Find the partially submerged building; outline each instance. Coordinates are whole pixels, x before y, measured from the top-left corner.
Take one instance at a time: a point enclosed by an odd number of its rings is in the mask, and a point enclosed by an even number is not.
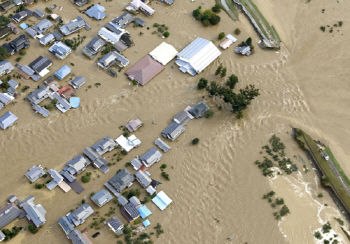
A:
[[[99,30],[98,35],[98,36],[102,38],[104,40],[109,43],[114,44],[120,40],[123,34],[128,33],[123,29],[118,29],[114,31],[111,31],[107,29],[104,27],[103,27]],[[106,26],[108,26],[107,24]]]
[[[102,6],[98,4],[95,4],[87,10],[84,12],[91,18],[95,18],[96,20],[100,20],[104,19],[107,15],[108,14],[104,13],[106,9]]]
[[[91,163],[91,161],[86,157],[82,155],[77,155],[71,160],[67,162],[67,167],[63,168],[65,169],[63,170],[68,172],[73,176],[78,175],[84,171]]]
[[[95,37],[83,48],[82,52],[91,59],[92,59],[101,51],[102,47],[106,44],[101,38]]]
[[[178,53],[178,52],[172,45],[165,43],[167,42],[162,42],[162,43],[150,52],[149,54],[152,58],[160,63],[164,66],[168,63],[173,59],[175,58]]]
[[[83,153],[92,161],[93,165],[104,173],[104,174],[108,172],[109,170],[108,166],[108,162],[103,158],[93,149],[89,147],[88,147],[84,149]]]
[[[44,100],[49,97],[49,92],[50,94],[49,87],[47,86],[42,86],[33,92],[28,95],[27,98],[33,105],[41,103]]]
[[[41,45],[46,46],[50,44],[55,41],[55,38],[53,34],[49,33],[45,35],[39,39],[40,44],[43,44]]]
[[[141,162],[147,167],[149,168],[151,166],[155,163],[159,162],[161,160],[162,156],[162,155],[158,149],[157,151],[157,149],[153,147],[144,154],[140,157]]]
[[[134,135],[132,135],[127,138],[122,135],[115,140],[117,144],[118,145],[124,150],[127,152],[128,152],[132,149],[139,146],[141,143],[141,141]]]
[[[0,62],[0,77],[2,77],[2,76],[10,73],[14,68],[12,64],[9,61],[3,60],[1,61]]]
[[[186,126],[187,124],[191,119],[190,114],[186,111],[183,110],[179,112],[173,119],[173,121],[177,123],[183,125],[181,126]]]
[[[115,141],[111,138],[108,136],[106,136],[106,137],[100,140],[94,144],[91,148],[93,149],[101,156],[106,153],[113,150],[117,145]]]
[[[144,85],[147,83],[152,79],[164,69],[164,66],[159,63],[153,59],[152,58],[151,56],[147,55],[146,56],[133,65],[132,67],[125,72],[129,79],[134,80],[136,80],[140,85]]]
[[[52,169],[48,170],[48,174],[51,176],[52,180],[47,184],[46,185],[46,186],[50,191],[54,189],[57,186],[63,181],[63,177],[55,170]]]
[[[33,13],[33,12],[28,9],[24,9],[24,10],[17,13],[13,15],[11,19],[16,23],[18,23],[25,20],[34,14]]]
[[[46,174],[42,167],[41,166],[40,164],[39,166],[35,166],[31,167],[25,175],[32,183],[34,182]]]
[[[153,204],[154,202],[160,210],[164,210],[165,208],[169,206],[172,201],[172,199],[166,195],[163,191],[160,191],[152,200]]]
[[[157,139],[153,142],[162,150],[162,151],[166,153],[168,151],[172,148],[160,138]]]
[[[75,229],[73,224],[70,222],[66,216],[62,217],[61,217],[58,222],[61,227],[67,236]]]
[[[76,226],[78,226],[84,223],[87,218],[92,214],[94,213],[94,211],[91,207],[91,206],[86,203],[84,203],[72,212],[67,215],[68,220],[74,224]]]
[[[175,122],[172,122],[166,129],[162,131],[162,136],[173,141],[177,139],[179,135],[181,135],[185,130],[185,129],[182,125]]]
[[[57,71],[56,71],[54,75],[60,80],[62,80],[68,75],[71,73],[71,68],[66,65],[65,65],[62,67]]]
[[[57,41],[49,48],[49,51],[55,55],[58,58],[63,60],[64,59],[72,52],[71,48],[64,44],[63,42]]]
[[[136,179],[140,184],[143,188],[147,188],[147,186],[151,184],[152,181],[148,174],[145,172],[140,171],[136,171],[135,174]]]
[[[206,111],[210,110],[209,106],[203,102],[201,101],[190,109],[187,111],[196,118],[200,118],[204,116]]]
[[[12,29],[10,27],[6,26],[1,28],[0,29],[0,39],[2,39],[6,37],[7,36],[12,33]]]
[[[178,59],[174,62],[180,67],[180,70],[184,73],[188,73],[193,76],[201,72],[214,61],[217,57],[221,55],[221,53],[215,45],[210,41],[199,37],[195,40],[177,55]]]
[[[20,203],[19,204],[24,211],[26,215],[27,219],[33,223],[35,227],[39,227],[45,224],[46,220],[45,215],[46,215],[46,211],[41,204],[39,204],[35,205],[34,201],[35,199],[32,195],[25,200]]]
[[[135,119],[137,120],[130,120],[128,124],[125,126],[130,132],[134,132],[138,129],[143,125],[142,121],[139,119]]]
[[[122,222],[120,221],[118,217],[114,216],[109,220],[108,219],[107,224],[114,233],[119,236],[119,235],[123,234],[122,229],[123,231],[124,226]]]
[[[70,234],[66,237],[71,240],[73,244],[90,244],[92,243],[89,239],[87,235],[84,233],[83,235],[79,230],[75,229],[74,230],[70,232]]]
[[[135,179],[135,177],[125,168],[120,171],[108,181],[108,182],[113,188],[117,190],[117,192],[121,192],[126,188],[130,187],[133,183]]]
[[[130,15],[132,14],[127,13],[123,13],[122,15],[112,20],[111,22],[119,26],[120,28],[125,29],[127,26],[128,25],[134,21],[134,18]]]
[[[120,210],[122,214],[128,221],[129,222],[131,222],[140,217],[140,214],[136,208],[132,203],[128,203],[127,205],[123,206]]]
[[[37,81],[46,75],[50,72],[48,68],[52,66],[53,63],[49,58],[40,56],[32,62],[27,66],[22,66],[22,68],[21,70],[24,75],[30,76],[33,80]],[[22,76],[21,72],[20,73]]]
[[[89,31],[90,27],[87,23],[82,17],[78,16],[78,17],[67,24],[64,25],[59,28],[59,29],[64,36],[66,36],[78,31],[79,30],[83,28],[84,28]]]
[[[138,10],[142,11],[145,15],[149,17],[153,15],[155,11],[155,10],[150,7],[140,0],[133,0],[128,7],[125,8],[128,10],[133,12]]]
[[[18,119],[18,117],[11,112],[9,111],[4,114],[4,115],[0,117],[0,128],[2,128],[4,130],[8,128],[14,124]]]
[[[6,49],[10,55],[13,55],[23,49],[25,49],[29,47],[30,46],[30,42],[28,38],[24,35],[21,35],[12,41],[8,43],[3,44],[2,47]]]
[[[85,78],[82,76],[77,76],[76,78],[69,82],[69,83],[72,87],[76,89],[80,89],[86,82]]]
[[[0,209],[0,229],[1,229],[14,220],[23,214],[23,212],[13,203],[9,203],[4,207]]]
[[[103,206],[107,203],[111,201],[113,198],[112,196],[107,190],[103,189],[102,190],[98,192],[91,197],[91,199],[98,207],[102,207]]]
[[[244,56],[250,56],[251,54],[251,50],[250,46],[245,46],[241,47],[236,47],[235,52],[236,54],[240,54]]]
[[[82,6],[87,4],[91,1],[89,0],[74,0],[74,3],[80,7],[82,7]]]
[[[106,70],[106,69],[110,68],[113,64],[117,64],[121,69],[129,64],[129,60],[124,57],[124,56],[120,54],[115,51],[114,51],[107,54],[99,60],[98,60],[97,64],[102,68]]]

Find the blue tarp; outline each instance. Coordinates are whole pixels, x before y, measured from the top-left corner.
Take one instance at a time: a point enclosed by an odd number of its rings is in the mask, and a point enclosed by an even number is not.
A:
[[[151,215],[153,213],[147,208],[148,207],[144,205],[142,206],[137,209],[139,212],[142,218],[144,219]]]
[[[21,22],[20,27],[24,30],[29,27],[28,26],[26,23],[22,23]]]
[[[145,220],[144,222],[143,220],[143,225],[146,227],[150,225],[151,224],[149,220]]]
[[[65,78],[71,71],[71,67],[70,69],[69,67],[65,65],[66,66],[64,66],[57,71],[54,75],[59,79],[61,80]]]
[[[71,104],[73,108],[78,108],[80,104],[80,97],[71,97],[70,100],[70,104]]]

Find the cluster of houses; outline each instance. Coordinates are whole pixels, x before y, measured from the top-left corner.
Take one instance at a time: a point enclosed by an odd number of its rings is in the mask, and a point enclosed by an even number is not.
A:
[[[30,5],[34,3],[34,0],[6,0],[8,1],[4,1],[1,5],[0,3],[0,10],[1,12],[5,12],[5,13],[12,8],[18,6],[22,4],[26,4]]]
[[[33,225],[33,227],[39,227],[45,224],[46,220],[45,215],[46,215],[46,211],[41,204],[34,204],[35,196],[30,196],[23,201],[19,201],[15,195],[13,195],[8,198],[8,203],[0,209],[0,229],[2,229],[11,222],[18,218],[21,219],[26,217],[29,223]],[[0,230],[0,242],[5,240],[5,234]]]

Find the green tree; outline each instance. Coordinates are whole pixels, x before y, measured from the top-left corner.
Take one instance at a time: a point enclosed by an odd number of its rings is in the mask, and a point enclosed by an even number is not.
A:
[[[193,17],[194,17],[198,20],[199,20],[201,16],[202,14],[200,9],[195,9],[194,11],[193,9],[192,15],[193,13]],[[156,27],[158,26],[153,26]],[[199,19],[197,19],[198,17]]]
[[[69,39],[66,39],[65,42],[66,45],[70,47],[72,47],[74,44],[73,40]]]
[[[220,73],[221,78],[225,77],[227,72],[227,68],[226,67],[222,69],[221,74]]]
[[[163,35],[165,38],[169,37],[170,33],[167,31],[165,31]]]
[[[210,25],[210,21],[206,19],[206,20],[203,21],[203,25],[205,26],[209,26]]]
[[[19,52],[19,55],[24,56],[26,53],[26,51],[22,50]]]
[[[162,172],[161,174],[166,180],[170,181],[169,175],[165,172]]]
[[[220,4],[216,4],[212,7],[212,11],[216,13],[219,13],[220,12],[222,8]]]
[[[197,86],[198,90],[200,90],[206,88],[208,83],[208,80],[207,80],[203,78],[201,78]]]
[[[126,234],[130,234],[133,230],[131,227],[127,226],[124,228],[124,233]]]
[[[322,239],[322,236],[320,232],[318,231],[317,230],[314,234],[314,237],[317,239]]]
[[[192,144],[195,145],[199,143],[199,138],[196,138],[192,140]]]
[[[81,179],[83,183],[88,183],[90,180],[90,176],[86,175],[84,175],[84,177],[83,175]]]
[[[236,35],[239,35],[241,32],[239,28],[236,28],[234,32]]]
[[[236,118],[238,119],[242,119],[244,116],[242,111],[238,111],[236,114]]]
[[[210,19],[210,23],[213,25],[217,25],[220,21],[221,20],[220,16],[219,16],[215,14],[213,14]]]
[[[246,40],[246,44],[249,46],[253,45],[252,44],[252,38],[250,37]]]
[[[209,118],[213,117],[214,113],[213,111],[209,110],[210,111],[206,111],[205,114],[205,118]]]
[[[7,50],[8,49],[3,48],[5,47],[0,47],[0,59],[1,61],[9,57],[10,56]]]
[[[222,33],[219,33],[218,38],[220,40],[224,38],[225,37],[225,33],[224,32],[220,32]]]
[[[144,199],[144,203],[147,203],[151,201],[151,197],[150,196],[146,196]]]
[[[332,228],[330,223],[328,221],[327,223],[323,225],[322,230],[324,234],[327,233],[329,233]]]
[[[219,75],[221,72],[223,68],[222,64],[220,64],[215,73],[215,75]]]
[[[226,84],[226,85],[230,87],[230,89],[234,89],[236,85],[238,82],[238,77],[236,75],[232,74],[232,75],[228,77]]]

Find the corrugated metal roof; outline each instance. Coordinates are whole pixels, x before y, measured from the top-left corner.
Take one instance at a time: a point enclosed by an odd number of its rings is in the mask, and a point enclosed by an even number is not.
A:
[[[162,42],[162,43],[150,52],[149,55],[159,62],[163,65],[165,66],[168,63],[174,58],[175,58],[178,53],[178,52],[172,45],[165,43],[167,42]]]

